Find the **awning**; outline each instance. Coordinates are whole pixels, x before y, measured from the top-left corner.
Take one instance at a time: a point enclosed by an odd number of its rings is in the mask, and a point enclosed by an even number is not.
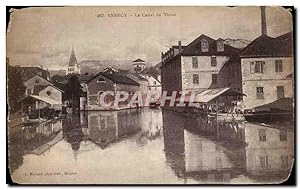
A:
[[[255,109],[255,111],[266,111],[277,110],[288,111],[292,111],[293,109],[293,98],[282,98],[273,102],[259,106],[258,106],[252,109]]]
[[[22,101],[26,99],[31,98],[47,103],[51,105],[61,105],[61,102],[54,100],[48,97],[35,95],[28,95],[24,97],[19,100],[20,101]]]
[[[195,98],[192,98],[190,93],[184,97],[184,102],[194,101],[192,102],[199,103],[207,103],[213,100],[218,97],[223,96],[246,96],[246,95],[238,91],[234,90],[229,87],[225,87],[227,88],[222,88],[208,89],[198,93],[196,91],[195,94]],[[176,101],[180,101],[181,97],[177,97]]]

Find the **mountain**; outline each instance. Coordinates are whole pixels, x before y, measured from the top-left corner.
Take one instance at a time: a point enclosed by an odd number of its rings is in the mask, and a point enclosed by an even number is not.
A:
[[[134,67],[133,64],[132,60],[84,60],[79,63],[81,67],[81,73],[91,73],[95,74],[101,71],[105,68],[107,67],[111,67],[116,69],[129,70],[133,70]],[[150,66],[152,65],[146,62],[146,66]]]
[[[231,46],[236,48],[241,49],[245,48],[248,44],[250,44],[251,41],[243,39],[234,39],[228,38],[224,40],[224,43]]]
[[[51,77],[55,75],[65,76],[64,75],[66,74],[66,70],[49,70],[50,74]]]

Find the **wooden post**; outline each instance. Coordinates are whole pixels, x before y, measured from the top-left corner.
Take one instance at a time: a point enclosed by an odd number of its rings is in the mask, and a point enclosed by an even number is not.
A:
[[[38,120],[40,123],[40,101],[38,99],[37,103],[38,101]]]
[[[217,133],[217,137],[219,140],[220,134],[218,120],[218,97],[216,100],[216,121]]]

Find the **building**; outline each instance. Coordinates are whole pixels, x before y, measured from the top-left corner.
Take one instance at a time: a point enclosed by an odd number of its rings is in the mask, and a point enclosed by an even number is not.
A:
[[[148,87],[148,81],[146,77],[140,73],[135,73],[127,72],[129,73],[124,74],[131,79],[137,82],[140,86],[139,90],[141,93],[142,94],[143,106],[150,106],[145,104],[147,103],[148,104],[146,101],[148,92],[149,92]]]
[[[140,90],[140,84],[125,75],[111,69],[108,69],[103,72],[100,72],[96,75],[86,82],[87,96],[87,101],[86,110],[115,110],[129,108],[131,107],[128,104],[130,99],[134,93]],[[125,101],[118,105],[114,106],[114,101],[117,91],[126,91],[129,95],[129,99],[125,103]],[[100,97],[102,93],[107,91],[110,91],[114,93],[111,95],[107,95],[104,100],[107,104],[111,103],[111,106],[105,107],[102,105],[100,105]],[[137,105],[133,107],[139,107]]]
[[[53,85],[50,81],[46,79],[39,75],[35,75],[31,76],[32,77],[25,79],[27,80],[23,80],[24,85],[26,88],[25,94],[27,95],[31,95],[33,92],[35,87],[38,86],[44,86]]]
[[[22,82],[26,88],[25,95],[25,96],[20,99],[21,105],[23,112],[29,114],[35,113],[35,112],[44,108],[52,108],[57,110],[61,110],[62,108],[62,99],[63,91],[60,89],[56,87],[48,80],[44,78],[39,75],[35,75]]]
[[[141,59],[137,59],[133,61],[134,69],[135,72],[138,73],[142,72],[145,68],[145,61]]]
[[[294,69],[293,46],[293,37],[292,32],[287,33],[275,38],[267,36],[265,16],[264,17],[265,12],[263,7],[262,12],[262,35],[257,38],[248,45],[240,54],[242,79],[242,87],[243,93],[247,95],[243,98],[245,109],[254,109],[255,107],[270,103],[282,98],[293,98],[293,73]]]
[[[67,65],[66,74],[66,75],[73,74],[79,74],[80,76],[80,66],[78,62],[77,61],[76,57],[73,46],[72,49],[69,61]]]
[[[178,46],[174,46],[168,51],[162,54],[162,87],[163,91],[179,91],[192,90],[200,92],[210,88],[227,87],[232,85],[226,80],[233,76],[228,76],[227,72],[219,72],[222,70],[228,70],[228,66],[235,67],[233,72],[238,76],[238,71],[237,66],[239,63],[236,58],[240,50],[225,44],[222,39],[215,40],[203,34],[202,34],[187,46],[182,48],[180,41]]]
[[[154,67],[151,67],[144,69],[142,73],[144,77],[148,80],[148,90],[159,94],[160,96],[162,92],[161,83],[161,75],[159,69],[158,69]]]

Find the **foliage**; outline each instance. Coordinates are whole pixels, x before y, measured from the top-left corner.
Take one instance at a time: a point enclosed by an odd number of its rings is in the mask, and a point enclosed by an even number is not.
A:
[[[21,73],[17,71],[17,70],[15,67],[8,65],[7,70],[7,92],[9,108],[11,113],[14,113],[18,111],[21,107],[18,101],[25,93],[26,88],[23,83],[21,75]]]

